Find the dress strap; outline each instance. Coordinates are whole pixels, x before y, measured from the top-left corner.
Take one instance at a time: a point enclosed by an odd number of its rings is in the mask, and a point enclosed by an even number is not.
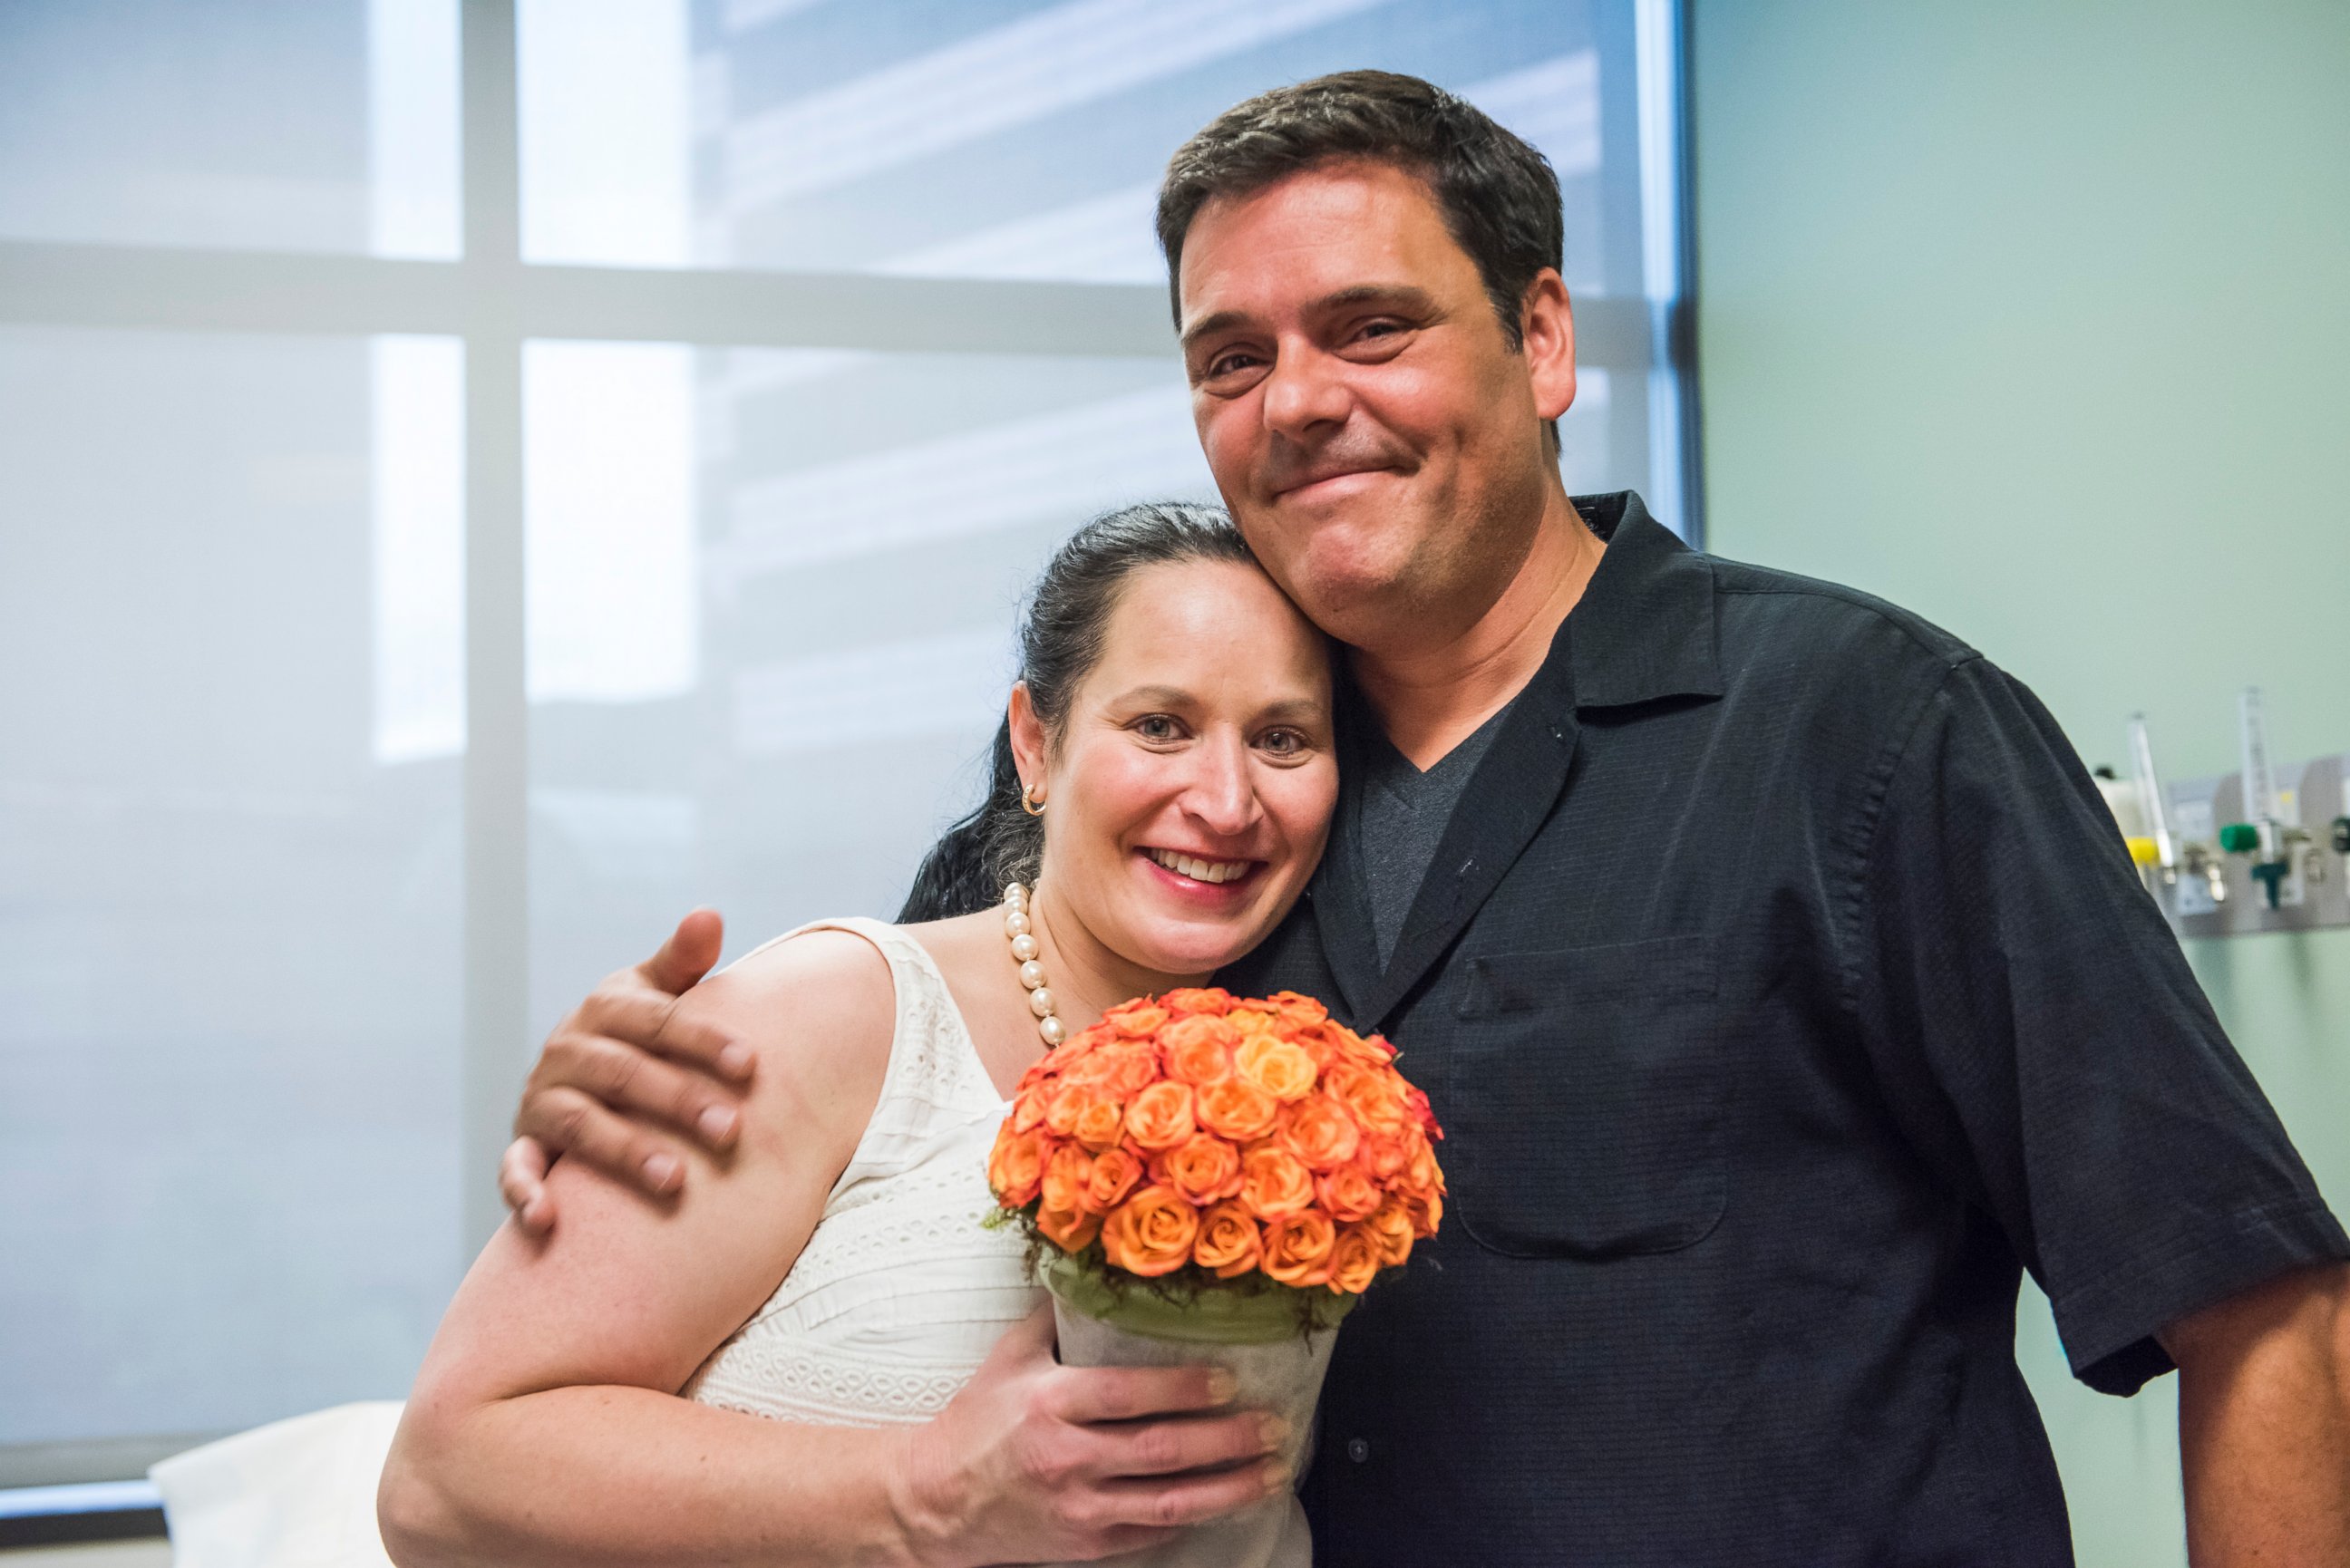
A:
[[[895,1169],[918,1130],[934,1126],[942,1116],[952,1120],[1001,1116],[1004,1108],[942,974],[928,950],[898,926],[867,917],[844,917],[812,921],[764,943],[745,959],[793,938],[816,930],[838,929],[861,937],[879,950],[890,969],[895,993],[892,1042],[883,1085],[867,1129],[832,1192],[835,1199],[857,1181]]]

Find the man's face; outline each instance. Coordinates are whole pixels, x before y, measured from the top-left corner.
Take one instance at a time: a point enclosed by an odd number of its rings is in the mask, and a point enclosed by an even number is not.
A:
[[[1377,648],[1408,628],[1420,635],[1456,635],[1489,607],[1526,557],[1555,472],[1543,422],[1564,411],[1574,396],[1571,331],[1561,290],[1547,327],[1529,335],[1524,352],[1511,349],[1470,255],[1454,241],[1424,182],[1388,164],[1347,162],[1310,168],[1246,197],[1213,199],[1194,218],[1180,253],[1180,306],[1184,350],[1199,437],[1228,506],[1266,568],[1321,628],[1351,643]]]

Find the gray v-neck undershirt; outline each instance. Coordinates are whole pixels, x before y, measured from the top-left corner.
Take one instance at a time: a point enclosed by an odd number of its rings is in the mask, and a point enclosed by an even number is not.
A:
[[[1382,969],[1391,961],[1397,941],[1461,794],[1511,708],[1507,704],[1423,773],[1381,734],[1364,751],[1355,825],[1374,931]]]

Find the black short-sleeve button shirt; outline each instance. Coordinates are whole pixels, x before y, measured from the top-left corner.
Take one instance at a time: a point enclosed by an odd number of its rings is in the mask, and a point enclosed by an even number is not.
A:
[[[1358,851],[1337,834],[1306,903],[1226,984],[1317,993],[1357,1027],[1388,1031],[1443,1121],[1451,1202],[1441,1234],[1349,1318],[1336,1351],[1308,1497],[1319,1564],[1883,1564],[2069,1562],[2065,1513],[2050,1450],[2012,1353],[2020,1270],[2047,1290],[2075,1374],[2121,1394],[2170,1366],[2152,1335],[2174,1319],[2298,1263],[2350,1256],[2350,1245],[2209,1009],[2074,753],[2028,691],[1943,631],[1857,592],[1692,554],[1622,493],[1576,502],[1610,548],[1539,673],[1511,706],[1448,826],[1388,962],[1374,940]]]

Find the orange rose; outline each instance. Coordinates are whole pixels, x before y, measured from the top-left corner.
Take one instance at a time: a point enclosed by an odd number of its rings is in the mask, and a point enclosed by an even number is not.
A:
[[[1126,1196],[1144,1174],[1143,1160],[1123,1147],[1106,1150],[1093,1158],[1087,1187],[1079,1199],[1080,1206],[1092,1214],[1104,1214]]]
[[[1402,1194],[1402,1201],[1410,1219],[1414,1233],[1418,1238],[1426,1239],[1434,1236],[1442,1218],[1443,1205],[1441,1195],[1434,1190]]]
[[[1107,1012],[1102,1021],[1121,1035],[1134,1039],[1147,1038],[1156,1033],[1168,1020],[1169,1015],[1166,1010],[1143,999],[1123,1004]]]
[[[1400,1264],[1409,1258],[1415,1238],[1415,1228],[1410,1210],[1401,1199],[1390,1197],[1363,1224],[1380,1242],[1383,1262],[1388,1264]]]
[[[1130,1099],[1161,1076],[1157,1048],[1148,1042],[1123,1042],[1099,1051],[1070,1071],[1068,1081],[1090,1085],[1120,1100]]]
[[[1315,1177],[1315,1189],[1318,1204],[1341,1223],[1366,1220],[1380,1208],[1385,1196],[1379,1188],[1357,1164],[1345,1164]]]
[[[1046,1104],[1045,1125],[1055,1136],[1065,1138],[1074,1136],[1077,1116],[1090,1098],[1084,1085],[1064,1082],[1050,1089],[1051,1097]]]
[[[1124,1109],[1119,1100],[1095,1087],[1076,1085],[1070,1092],[1081,1096],[1080,1108],[1073,1123],[1071,1137],[1096,1150],[1110,1147],[1118,1141],[1123,1127]]]
[[[1354,1158],[1360,1142],[1360,1129],[1342,1106],[1326,1095],[1310,1094],[1284,1106],[1280,1119],[1279,1140],[1310,1169],[1326,1172]]]
[[[1135,1143],[1147,1149],[1167,1149],[1191,1137],[1194,1129],[1193,1091],[1188,1084],[1162,1080],[1139,1092],[1126,1110],[1126,1131]]]
[[[1144,1187],[1111,1210],[1102,1223],[1101,1237],[1107,1262],[1140,1277],[1156,1277],[1169,1273],[1190,1261],[1199,1230],[1199,1211],[1169,1189],[1156,1185]]]
[[[1336,1033],[1337,1045],[1345,1054],[1370,1065],[1383,1066],[1390,1063],[1396,1054],[1394,1048],[1382,1037],[1376,1035],[1367,1038],[1341,1027]]]
[[[1321,1088],[1347,1107],[1366,1130],[1389,1134],[1399,1134],[1406,1125],[1407,1112],[1405,1097],[1397,1090],[1398,1080],[1392,1073],[1370,1069],[1352,1061],[1339,1060],[1323,1070]]]
[[[1161,1005],[1176,1015],[1204,1013],[1220,1014],[1231,1006],[1232,999],[1229,992],[1222,988],[1178,988],[1165,992],[1159,999]]]
[[[1193,1261],[1223,1279],[1232,1278],[1260,1267],[1263,1254],[1259,1227],[1242,1205],[1232,1202],[1219,1202],[1201,1215],[1199,1233],[1193,1249]]]
[[[1302,1025],[1318,1023],[1329,1017],[1326,1008],[1315,999],[1292,991],[1281,991],[1265,999],[1274,1004],[1282,1017],[1294,1024]]]
[[[1383,1262],[1383,1250],[1380,1239],[1365,1225],[1357,1223],[1342,1226],[1332,1246],[1328,1262],[1328,1287],[1336,1293],[1361,1294],[1372,1283]]]
[[[1195,1085],[1206,1085],[1230,1076],[1232,1071],[1232,1048],[1238,1036],[1222,1018],[1202,1012],[1176,1018],[1159,1036],[1171,1075]]]
[[[1077,1143],[1068,1143],[1055,1148],[1046,1161],[1039,1192],[1042,1209],[1072,1213],[1087,1209],[1083,1198],[1089,1185],[1094,1162],[1093,1155]]]
[[[1404,1185],[1415,1189],[1437,1192],[1444,1191],[1443,1177],[1431,1147],[1424,1137],[1416,1130],[1405,1140],[1410,1155],[1408,1163],[1399,1179]]]
[[[1393,1181],[1406,1168],[1410,1160],[1409,1145],[1403,1136],[1367,1132],[1360,1139],[1357,1158],[1369,1175],[1380,1182]]]
[[[1037,1229],[1045,1238],[1066,1253],[1075,1254],[1082,1251],[1092,1242],[1101,1231],[1103,1220],[1099,1215],[1040,1208],[1035,1219]]]
[[[1241,1161],[1238,1150],[1227,1140],[1210,1133],[1196,1133],[1154,1158],[1150,1165],[1153,1180],[1172,1189],[1188,1201],[1203,1206],[1236,1196],[1241,1187]]]
[[[1298,1288],[1326,1283],[1330,1278],[1329,1262],[1336,1231],[1328,1216],[1317,1210],[1308,1209],[1268,1220],[1263,1235],[1263,1272],[1280,1282]]]
[[[1317,1071],[1311,1056],[1300,1045],[1270,1033],[1249,1034],[1235,1053],[1235,1064],[1239,1075],[1282,1101],[1296,1100],[1313,1089]]]
[[[1020,1209],[1037,1197],[1047,1157],[1046,1137],[1040,1130],[1016,1131],[1008,1120],[1001,1129],[991,1154],[988,1171],[990,1185],[1001,1204],[1009,1209]]]
[[[1311,1171],[1294,1156],[1282,1148],[1267,1143],[1252,1148],[1243,1156],[1240,1199],[1253,1216],[1267,1220],[1297,1213],[1312,1204],[1315,1194]]]
[[[1044,1120],[1050,1092],[1043,1087],[1032,1087],[1024,1090],[1016,1097],[1013,1113],[1008,1122],[1015,1132],[1027,1132]]]
[[[1268,1135],[1275,1127],[1281,1104],[1270,1094],[1243,1077],[1232,1076],[1206,1085],[1197,1092],[1197,1120],[1207,1129],[1243,1144]]]
[[[1434,1116],[1425,1093],[1415,1085],[1403,1083],[1399,1076],[1398,1081],[1401,1085],[1409,1114],[1430,1138],[1440,1139],[1444,1135]]]

